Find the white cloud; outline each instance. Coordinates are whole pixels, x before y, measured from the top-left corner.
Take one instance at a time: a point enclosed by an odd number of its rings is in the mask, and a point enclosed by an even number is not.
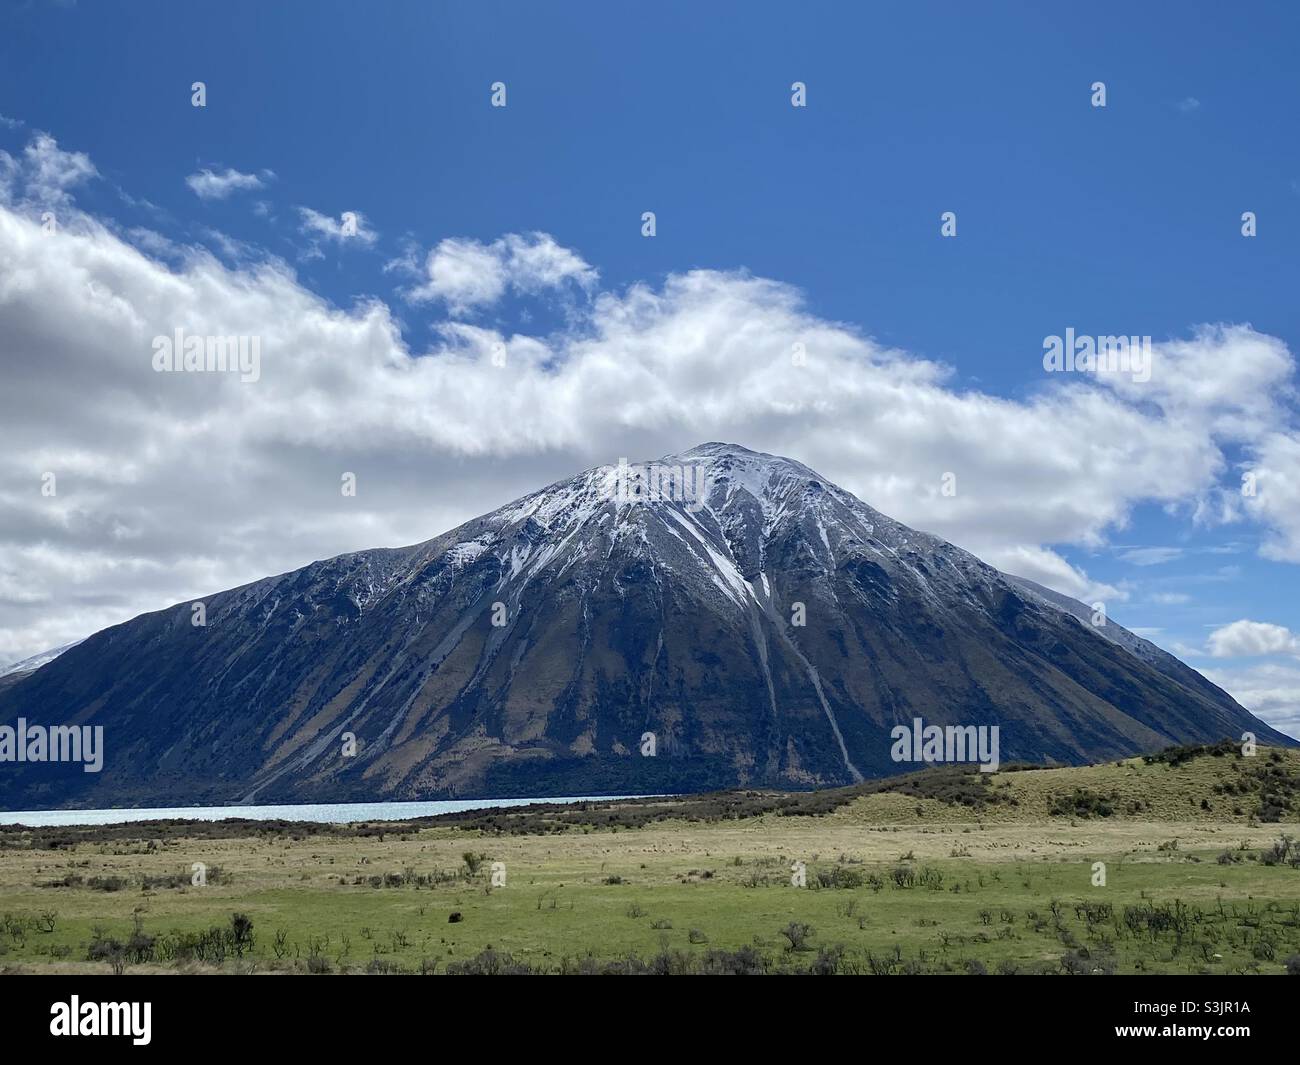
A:
[[[1300,737],[1300,666],[1284,663],[1260,663],[1247,668],[1227,670],[1201,670],[1207,678],[1228,692],[1244,706],[1272,726],[1292,736]]]
[[[1128,549],[1121,552],[1119,556],[1121,560],[1140,566],[1149,566],[1162,564],[1176,559],[1182,556],[1183,552],[1181,548],[1173,547],[1145,547]]]
[[[307,207],[298,207],[301,218],[301,231],[314,238],[323,239],[341,244],[347,242],[355,242],[367,247],[372,246],[377,238],[377,234],[371,229],[365,216],[360,211],[344,211],[337,220]]]
[[[992,544],[980,552],[982,558],[1004,572],[1027,578],[1061,593],[1089,604],[1099,601],[1122,601],[1128,598],[1127,590],[1091,579],[1085,572],[1074,566],[1054,551],[1039,545],[1015,544],[1000,548]]]
[[[0,203],[21,201],[40,209],[68,206],[72,201],[70,190],[98,175],[98,171],[85,153],[63,151],[51,135],[37,131],[19,158],[0,150]]]
[[[1280,428],[1264,434],[1253,448],[1254,459],[1245,472],[1254,475],[1254,494],[1243,494],[1241,498],[1246,514],[1270,530],[1260,550],[1265,557],[1288,562],[1300,562],[1300,433]]]
[[[411,292],[412,300],[441,299],[448,304],[453,313],[461,313],[476,306],[494,303],[504,294],[506,287],[506,272],[499,257],[477,241],[448,239],[441,242],[427,259],[428,282]]]
[[[146,227],[132,227],[125,232],[125,237],[147,253],[161,259],[173,259],[182,257],[185,253],[185,249],[164,235]]]
[[[261,189],[265,186],[264,177],[269,178],[273,176],[270,171],[264,171],[262,176],[251,173],[242,173],[229,167],[222,173],[217,173],[207,168],[186,177],[185,182],[201,200],[224,200],[235,192]]]
[[[527,235],[509,234],[487,245],[474,240],[453,238],[443,240],[429,253],[425,266],[426,280],[407,294],[415,302],[444,301],[452,314],[461,315],[476,308],[496,303],[508,289],[533,295],[572,282],[589,291],[598,280],[598,272],[572,250],[561,246],[548,234],[533,233]],[[405,267],[405,260],[389,265]]]
[[[1258,656],[1282,653],[1300,653],[1300,639],[1285,626],[1242,619],[1217,629],[1208,637],[1208,646],[1211,655],[1216,658]]]
[[[597,292],[595,270],[544,233],[492,242],[443,241],[425,263],[426,296],[460,309],[486,305],[507,291],[536,292],[572,285],[592,292],[563,333],[531,338],[446,320],[429,350],[408,350],[390,306],[376,300],[340,311],[273,261],[229,265],[190,247],[178,258],[153,237],[134,247],[89,218],[46,235],[23,200],[0,210],[0,335],[9,371],[0,398],[0,660],[21,658],[139,613],[353,549],[419,542],[553,479],[623,456],[654,457],[714,438],[797,458],[890,515],[971,549],[993,564],[1089,601],[1122,599],[1128,590],[1093,580],[1048,545],[1102,546],[1146,502],[1191,510],[1234,476],[1226,449],[1233,442],[1266,454],[1275,435],[1294,431],[1276,397],[1288,386],[1295,366],[1282,343],[1241,326],[1209,329],[1169,346],[1172,366],[1196,367],[1224,383],[1224,391],[1178,380],[1133,395],[1122,385],[1057,374],[1025,400],[1005,399],[953,386],[946,366],[877,344],[852,327],[815,317],[791,286],[741,273],[696,270],[618,291]],[[151,337],[180,328],[195,335],[261,337],[261,379],[255,384],[198,374],[155,374],[150,367]],[[1271,508],[1242,511],[1278,530],[1300,528],[1300,506],[1270,487]],[[88,175],[89,161],[45,170],[24,158],[10,166],[11,187],[21,194],[30,174]],[[1263,415],[1247,408],[1261,397],[1233,368],[1243,362],[1265,368],[1272,384]],[[342,223],[309,212],[308,229],[331,240]],[[344,470],[359,475],[355,499],[337,491]],[[58,496],[41,496],[40,477],[57,472]],[[956,496],[940,492],[942,473],[956,473]],[[804,366],[790,358],[795,343],[808,354]],[[507,352],[504,368],[490,358],[497,344]]]
[[[1150,381],[1138,382],[1123,372],[1100,372],[1098,379],[1132,402],[1154,404],[1171,417],[1208,419],[1216,436],[1227,441],[1255,441],[1278,423],[1293,399],[1295,360],[1282,340],[1257,332],[1247,325],[1202,325],[1191,338],[1165,341],[1154,346]],[[1221,361],[1225,350],[1232,351],[1232,362]]]
[[[16,130],[24,126],[23,120],[16,119],[0,114],[0,127],[12,130]]]

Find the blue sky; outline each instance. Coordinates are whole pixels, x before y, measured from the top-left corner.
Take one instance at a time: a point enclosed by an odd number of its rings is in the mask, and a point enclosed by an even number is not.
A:
[[[450,320],[510,336],[598,335],[589,319],[595,302],[694,271],[746,272],[798,292],[803,314],[948,369],[942,388],[1028,404],[1057,386],[1042,370],[1043,338],[1066,330],[1188,342],[1202,325],[1233,324],[1300,351],[1300,145],[1293,134],[1300,89],[1294,54],[1300,11],[1289,5],[1045,5],[887,4],[860,10],[834,5],[226,3],[10,3],[0,15],[0,144],[16,161],[40,130],[91,162],[98,177],[76,183],[74,208],[181,271],[146,231],[188,249],[206,247],[231,272],[273,263],[343,314],[380,300],[411,354],[436,349]],[[1111,613],[1241,691],[1260,691],[1300,722],[1297,563],[1276,541],[1297,544],[1291,496],[1261,514],[1202,520],[1223,504],[1204,483],[1122,491],[1098,527],[1023,532],[1075,569],[1073,595],[1100,589]],[[411,298],[431,251],[450,238],[479,242],[544,232],[600,278],[520,288],[458,311],[440,298]],[[632,434],[488,455],[515,471],[482,491],[484,505],[592,453],[614,457],[657,435],[643,424]],[[1268,389],[1277,404],[1266,428],[1218,433],[1216,490],[1232,492],[1241,470],[1261,461],[1264,433],[1295,433],[1294,374]],[[989,554],[991,497],[980,520],[946,522],[922,506],[900,516]],[[885,510],[908,506],[879,493],[887,473],[853,467],[863,442],[828,473]],[[232,168],[260,185],[203,199],[185,178]],[[1069,454],[1123,443],[1063,429],[1024,446]],[[749,423],[728,414],[713,428],[694,416],[661,437],[682,447]],[[340,552],[409,528],[375,511],[341,538]],[[367,240],[339,240],[306,223],[308,209],[324,220],[359,211]],[[1243,618],[1286,631],[1253,631],[1209,654],[1209,635]],[[1178,397],[1162,408],[1166,429],[1211,416]],[[468,462],[484,448],[434,449],[439,463]],[[1178,372],[1237,356],[1228,342]],[[958,237],[939,237],[940,212],[957,212]],[[793,457],[815,462],[827,447],[824,433]],[[195,582],[245,573],[211,566],[192,571]],[[791,82],[807,83],[808,107],[790,107]],[[508,106],[489,107],[492,82],[506,82]],[[1242,238],[1241,212],[1256,212],[1259,236]],[[191,107],[190,84],[205,81],[209,105]],[[656,212],[657,236],[641,236],[641,212]],[[1089,105],[1094,81],[1106,83],[1107,107]],[[763,417],[746,443],[765,446]],[[447,502],[430,523],[460,514]],[[191,594],[159,582],[157,596]],[[870,437],[870,407],[856,427]],[[1226,653],[1268,646],[1268,656]]]

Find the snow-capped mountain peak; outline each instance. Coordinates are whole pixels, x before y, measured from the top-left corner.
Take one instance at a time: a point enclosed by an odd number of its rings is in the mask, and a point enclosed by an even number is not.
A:
[[[186,801],[252,801],[679,790],[736,785],[810,786],[905,770],[891,755],[890,730],[899,723],[1000,727],[1002,760],[1083,762],[1253,731],[1263,742],[1289,742],[1187,667],[1121,630],[1094,630],[1082,606],[1005,576],[959,548],[895,522],[798,462],[715,441],[651,461],[614,460],[523,497],[420,545],[347,554],[206,598],[207,626],[193,627],[188,602],[105,630],[0,691],[0,723],[36,706],[53,718],[111,725],[116,756],[92,782],[71,773],[59,787],[102,790],[97,799],[180,800],[168,781],[184,781]],[[0,780],[0,800],[15,806],[51,783],[21,769]],[[355,757],[338,756],[344,732],[357,741]],[[645,734],[655,736],[655,758],[638,754]]]

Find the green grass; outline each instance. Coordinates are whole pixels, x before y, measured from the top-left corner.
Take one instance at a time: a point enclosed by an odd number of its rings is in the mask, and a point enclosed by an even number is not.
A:
[[[1300,857],[1292,850],[1271,865],[1260,859],[1296,824],[1268,824],[1234,814],[1215,789],[1267,764],[1204,756],[1180,764],[1128,762],[1095,767],[997,774],[987,786],[1011,790],[1015,800],[967,808],[964,789],[938,785],[948,800],[901,789],[858,795],[810,817],[779,813],[694,820],[640,818],[635,829],[558,824],[542,834],[464,821],[302,834],[290,826],[256,829],[139,825],[111,832],[80,830],[59,837],[8,831],[0,841],[0,968],[12,971],[110,971],[113,939],[126,945],[137,929],[153,946],[123,964],[125,971],[442,971],[490,955],[540,972],[617,968],[683,971],[750,964],[769,971],[948,972],[1282,973],[1300,950]],[[194,958],[181,937],[228,925],[236,912],[253,920],[252,946]],[[1106,797],[1112,814],[1081,816],[1048,812],[1078,789]],[[222,869],[206,888],[187,885],[192,862]],[[793,950],[781,932],[792,923],[811,926],[804,950]],[[790,863],[806,862],[807,888],[790,886]],[[89,886],[94,878],[120,878],[126,888],[108,893]],[[504,862],[507,885],[491,888],[489,865]],[[487,858],[473,877],[461,857],[468,850]],[[176,877],[180,885],[142,889],[145,877]],[[1092,885],[1096,861],[1106,863],[1106,886]],[[43,886],[72,875],[74,887]]]

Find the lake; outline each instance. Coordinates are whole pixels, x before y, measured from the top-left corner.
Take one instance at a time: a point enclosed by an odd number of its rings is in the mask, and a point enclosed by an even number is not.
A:
[[[0,812],[0,824],[15,824],[35,827],[74,825],[97,825],[168,819],[217,820],[236,818],[259,820],[282,820],[333,823],[378,820],[399,820],[481,809],[522,806],[534,803],[558,803],[565,804],[633,798],[638,796],[606,796],[495,799],[284,805],[267,805],[122,809]]]

